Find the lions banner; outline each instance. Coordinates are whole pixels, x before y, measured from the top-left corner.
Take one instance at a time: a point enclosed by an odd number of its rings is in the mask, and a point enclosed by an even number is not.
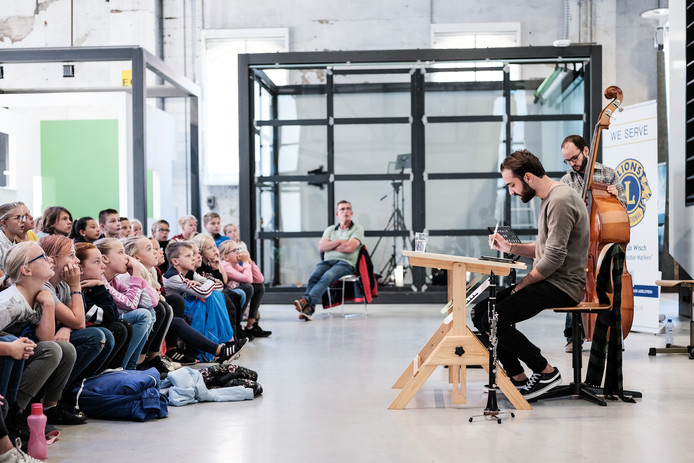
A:
[[[617,112],[610,124],[609,130],[605,130],[602,135],[603,155],[603,164],[615,169],[627,195],[627,212],[629,216],[631,231],[630,242],[626,251],[626,261],[627,267],[633,278],[634,288],[634,313],[633,330],[654,333],[658,331],[659,293],[655,281],[660,278],[658,255],[658,177],[656,101],[647,102],[625,107],[623,112]]]

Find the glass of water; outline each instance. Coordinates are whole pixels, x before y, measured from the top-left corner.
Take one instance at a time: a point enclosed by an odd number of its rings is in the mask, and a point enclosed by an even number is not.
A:
[[[428,239],[428,233],[426,232],[421,232],[419,233],[415,233],[415,247],[414,251],[417,252],[425,252]]]

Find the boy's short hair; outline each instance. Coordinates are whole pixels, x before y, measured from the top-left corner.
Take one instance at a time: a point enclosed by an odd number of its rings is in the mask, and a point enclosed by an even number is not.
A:
[[[168,222],[166,220],[162,219],[153,223],[152,227],[151,225],[151,230],[152,234],[156,233],[161,227],[161,225],[165,225],[168,227],[170,226]]]
[[[107,216],[114,214],[119,215],[117,210],[113,209],[105,209],[101,211],[100,210],[98,217],[98,221],[100,225],[105,225]]]
[[[216,218],[221,220],[220,216],[218,213],[214,212],[207,212],[203,217],[203,225],[206,226],[212,219]]]
[[[197,222],[197,218],[195,216],[191,215],[185,215],[181,217],[177,219],[177,221],[181,229],[188,220],[193,220]]]
[[[126,221],[130,221],[131,220],[127,217],[119,217],[119,221],[122,222]]]
[[[182,240],[170,241],[165,250],[167,261],[171,262],[175,258],[179,257],[184,248],[189,249],[193,251],[194,244],[188,241]]]

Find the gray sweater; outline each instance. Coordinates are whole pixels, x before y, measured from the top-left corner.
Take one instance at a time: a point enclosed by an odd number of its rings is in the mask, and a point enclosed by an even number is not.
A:
[[[541,202],[534,266],[546,279],[546,281],[560,289],[577,302],[581,301],[585,282],[585,272],[590,234],[589,233],[589,222],[586,205],[578,194],[572,188],[565,184],[559,184],[550,190],[548,195]]]

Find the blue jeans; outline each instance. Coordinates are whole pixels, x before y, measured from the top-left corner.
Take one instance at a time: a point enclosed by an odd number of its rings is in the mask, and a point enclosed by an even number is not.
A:
[[[108,329],[102,326],[89,327],[92,328],[99,329],[104,334],[105,342],[102,351],[97,356],[83,371],[81,375],[77,379],[79,380],[93,376],[101,372],[106,366],[106,362],[109,358],[115,346],[115,338],[113,333]]]
[[[131,342],[127,347],[122,366],[125,370],[135,370],[137,365],[138,358],[142,351],[153,325],[153,309],[136,309],[131,311],[123,313],[120,317],[131,323],[133,330],[133,334]]]
[[[102,353],[105,341],[105,336],[101,330],[95,327],[87,327],[87,328],[76,330],[71,332],[69,341],[75,347],[76,353],[76,359],[66,385],[69,388],[78,378],[82,379],[81,373]]]
[[[0,356],[0,394],[5,398],[5,402],[11,407],[16,401],[17,391],[19,386],[24,365],[24,360],[16,360],[9,356]],[[0,342],[11,342],[17,339],[14,335],[0,336]]]
[[[309,279],[304,296],[312,310],[315,310],[315,306],[330,285],[341,277],[354,273],[355,269],[352,265],[345,261],[341,260],[325,260],[318,263]]]

